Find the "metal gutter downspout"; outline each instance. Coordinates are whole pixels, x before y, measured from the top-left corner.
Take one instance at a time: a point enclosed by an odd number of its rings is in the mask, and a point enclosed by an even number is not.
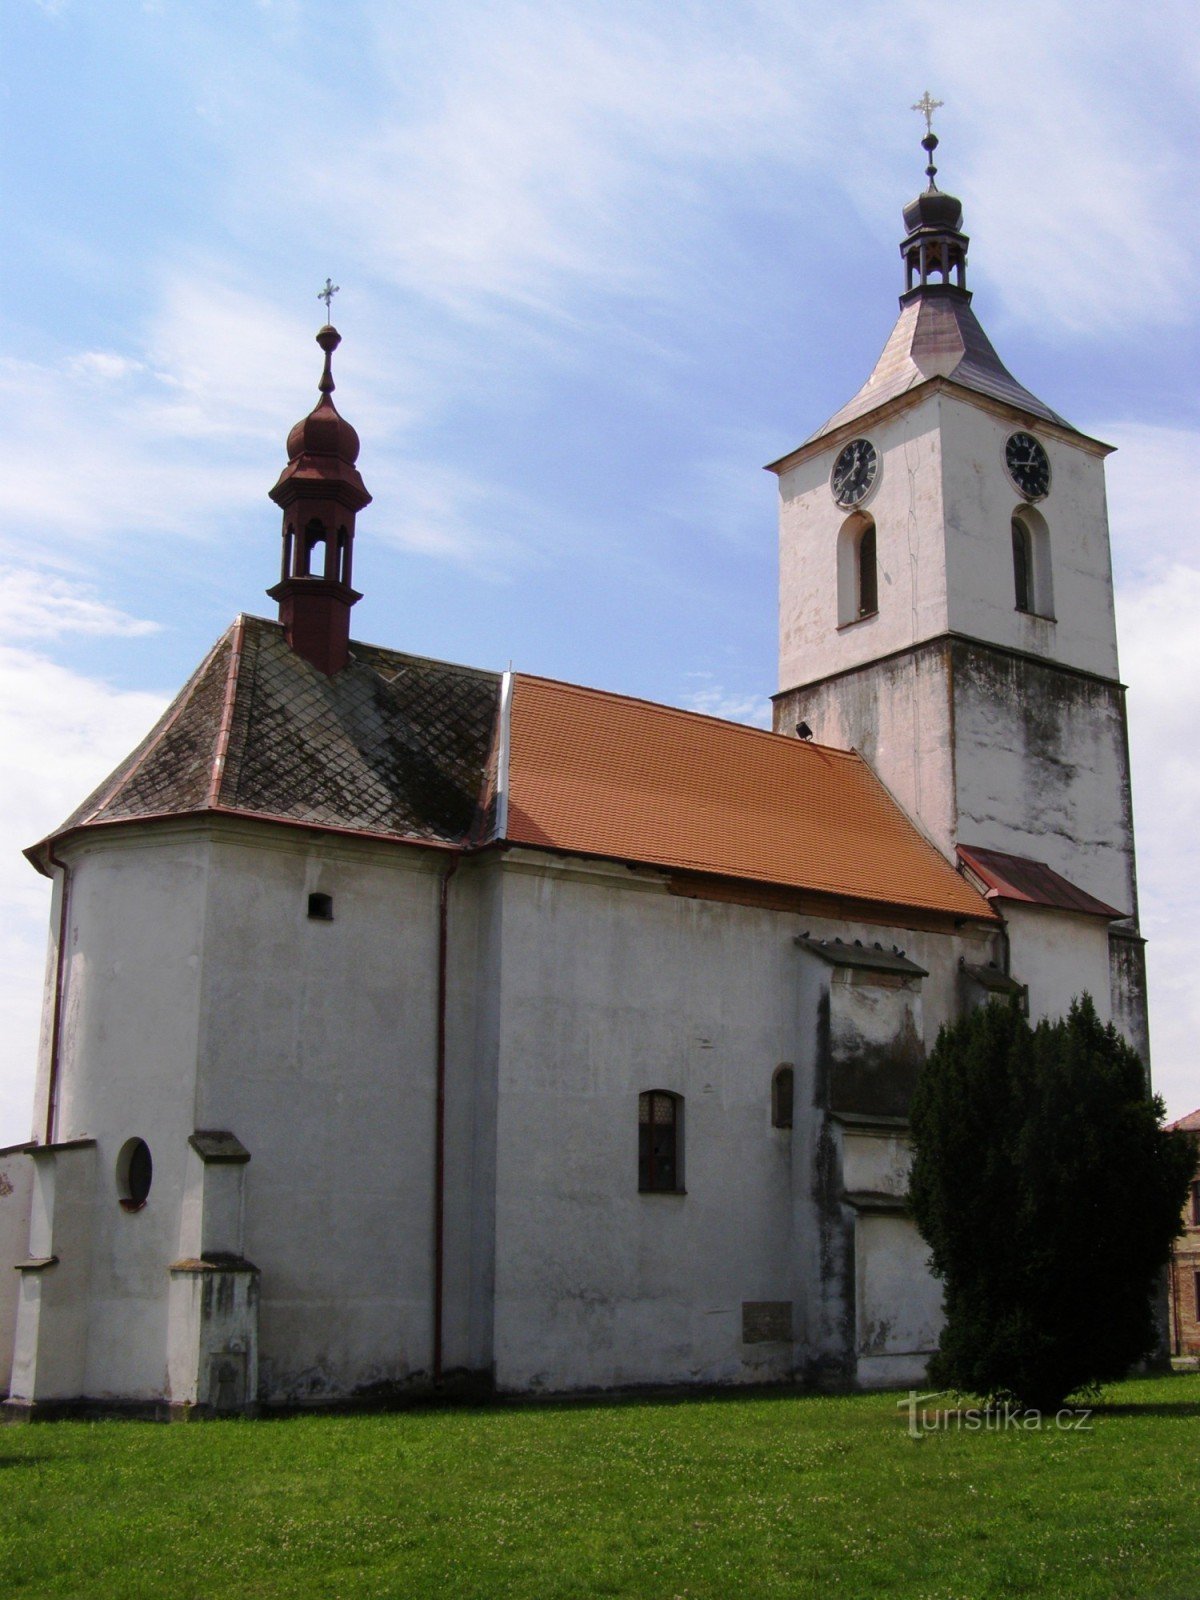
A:
[[[46,1110],[43,1142],[48,1145],[54,1142],[56,1129],[61,1045],[61,1027],[65,985],[65,971],[71,877],[69,865],[56,855],[52,846],[47,848],[46,858],[51,865],[59,869],[62,875],[61,882],[54,993],[50,1042]]]
[[[441,1383],[443,1371],[443,1301],[445,1250],[444,1225],[445,1197],[445,1124],[447,973],[449,884],[459,865],[461,852],[456,851],[440,878],[439,893],[436,1046],[435,1174],[434,1225],[433,1339],[432,1368],[433,1383]]]

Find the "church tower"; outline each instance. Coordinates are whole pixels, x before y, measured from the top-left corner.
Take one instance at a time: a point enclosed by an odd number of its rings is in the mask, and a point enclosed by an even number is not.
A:
[[[961,203],[935,183],[937,137],[929,128],[927,188],[904,209],[900,315],[870,376],[856,395],[804,443],[772,465],[780,486],[779,691],[775,698],[774,729],[793,734],[805,722],[820,743],[857,748],[934,842],[1006,910],[1038,904],[1107,927],[1109,993],[1092,995],[1147,1058],[1144,974],[1137,904],[1124,690],[1119,679],[1104,474],[1108,446],[1080,432],[1016,381],[1001,362],[972,310]],[[1014,921],[1013,974],[1044,966],[1045,921],[1019,951]],[[1077,989],[1067,988],[1054,1009],[1064,1011]]]

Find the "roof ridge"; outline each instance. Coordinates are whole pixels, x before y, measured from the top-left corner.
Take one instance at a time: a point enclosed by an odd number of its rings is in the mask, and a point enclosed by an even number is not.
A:
[[[503,675],[499,670],[472,666],[465,663],[448,661],[439,658],[396,649],[390,646],[359,638],[350,638],[349,645],[352,651],[355,646],[407,661],[441,668],[476,678],[498,678]],[[275,619],[244,612],[239,620],[265,625],[277,633],[282,631],[282,625]],[[375,670],[359,657],[358,664]]]
[[[217,655],[242,620],[240,615],[219,637],[196,670],[164,714],[159,723],[146,738],[134,761],[129,765],[118,769],[118,774],[110,786],[104,790],[86,815],[78,819],[74,826],[85,826],[92,822],[106,809],[142,768],[150,756],[160,745],[189,705]]]
[[[231,659],[225,687],[221,717],[211,767],[211,775],[208,793],[208,804],[210,808],[219,803],[229,745],[231,728],[239,685],[246,617],[240,612],[233,625]]]
[[[742,733],[761,737],[867,765],[859,752],[821,744],[815,741],[795,739],[788,735],[700,711],[623,693],[586,686],[538,674],[515,671],[513,675],[516,680],[522,679],[559,688],[577,694],[624,702],[683,719],[703,721]]]

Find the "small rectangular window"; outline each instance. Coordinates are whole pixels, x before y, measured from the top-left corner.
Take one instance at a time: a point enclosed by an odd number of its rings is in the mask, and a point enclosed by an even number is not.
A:
[[[682,1192],[681,1171],[682,1141],[682,1098],[668,1091],[649,1091],[639,1094],[639,1191],[644,1192]]]
[[[1193,1226],[1200,1226],[1200,1181],[1194,1181],[1191,1185],[1191,1222]]]
[[[316,920],[333,921],[333,900],[331,895],[319,893],[313,893],[308,896],[308,918]]]

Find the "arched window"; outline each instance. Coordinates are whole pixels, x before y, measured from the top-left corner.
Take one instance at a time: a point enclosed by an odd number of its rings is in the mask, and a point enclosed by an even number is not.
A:
[[[842,627],[878,613],[878,586],[876,528],[872,519],[861,513],[855,513],[846,519],[839,533],[837,550],[838,626]]]
[[[641,1092],[638,1103],[639,1141],[638,1151],[639,1191],[644,1192],[682,1192],[682,1127],[683,1097],[668,1091],[654,1090]]]
[[[857,556],[858,580],[858,613],[860,617],[875,613],[878,608],[876,557],[876,532],[874,523],[870,521],[863,530],[859,539]]]
[[[1036,508],[1025,504],[1012,515],[1011,524],[1015,609],[1020,612],[1050,620],[1054,619],[1053,586],[1049,531],[1044,518]]]
[[[1032,587],[1032,551],[1029,530],[1020,518],[1014,517],[1011,524],[1015,599],[1016,610],[1029,614],[1034,611]]]
[[[794,1068],[786,1063],[779,1066],[773,1074],[771,1089],[771,1123],[774,1128],[790,1129],[793,1125],[794,1080]]]

